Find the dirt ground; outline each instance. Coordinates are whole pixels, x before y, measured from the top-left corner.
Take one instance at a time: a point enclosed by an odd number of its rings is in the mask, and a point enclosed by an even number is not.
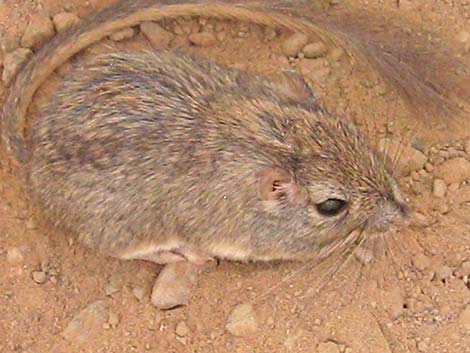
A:
[[[340,49],[330,47],[311,58],[304,54],[288,57],[282,48],[291,34],[285,31],[271,32],[260,26],[232,21],[191,18],[160,22],[172,35],[171,48],[205,56],[217,62],[269,75],[284,69],[297,69],[311,81],[321,102],[331,111],[353,120],[378,140],[386,135],[392,142],[405,141],[399,164],[400,181],[417,215],[411,224],[386,237],[385,254],[371,258],[369,248],[348,259],[333,257],[321,263],[281,263],[247,264],[224,262],[202,270],[188,305],[166,311],[159,310],[150,303],[150,292],[161,266],[139,261],[121,261],[98,254],[78,244],[73,237],[35,223],[18,179],[8,166],[4,151],[0,155],[0,352],[298,352],[343,353],[470,352],[470,190],[468,164],[470,157],[470,128],[467,102],[460,102],[461,116],[418,112],[394,89],[379,80],[370,80],[364,71]],[[466,0],[332,0],[302,3],[317,16],[323,16],[328,23],[342,23],[352,33],[370,33],[369,42],[380,42],[384,51],[400,48],[404,61],[410,60],[427,79],[445,83],[447,98],[470,91],[470,3]],[[51,18],[65,10],[83,18],[114,1],[0,0],[0,41],[11,50],[16,48],[32,16],[45,11]],[[90,47],[71,61],[79,63],[102,51],[142,49],[150,44],[142,34],[135,31],[130,38],[117,42],[110,38]],[[235,336],[226,326],[232,311],[239,304],[252,305],[254,313],[244,324],[247,331]],[[72,67],[68,62],[41,89],[34,104],[37,109],[53,92],[55,86]],[[197,32],[217,32],[215,44],[202,47],[187,38]],[[0,87],[0,105],[4,101],[8,88],[2,83]],[[63,335],[70,325],[76,325],[72,335]],[[88,317],[77,315],[88,310]]]

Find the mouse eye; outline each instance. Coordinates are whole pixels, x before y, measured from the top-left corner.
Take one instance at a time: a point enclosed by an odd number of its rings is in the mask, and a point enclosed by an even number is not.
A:
[[[332,199],[328,199],[322,203],[316,204],[317,209],[320,214],[324,216],[334,216],[338,214],[344,209],[346,205],[346,201],[338,199],[330,198]]]

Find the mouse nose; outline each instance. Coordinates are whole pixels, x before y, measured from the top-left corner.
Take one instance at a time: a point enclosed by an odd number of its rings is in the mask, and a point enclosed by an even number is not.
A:
[[[393,224],[397,224],[406,223],[410,216],[410,208],[406,202],[387,200],[378,205],[374,213],[372,214],[367,222],[367,226],[371,231],[378,232],[383,232],[387,230]]]

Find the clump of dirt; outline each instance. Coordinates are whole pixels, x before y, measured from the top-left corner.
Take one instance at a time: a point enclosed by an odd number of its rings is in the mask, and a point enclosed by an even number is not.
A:
[[[118,50],[167,49],[183,51],[240,69],[275,76],[285,69],[300,72],[313,88],[320,102],[331,112],[351,119],[368,131],[379,147],[395,160],[400,181],[417,213],[410,226],[383,240],[384,256],[374,258],[372,249],[365,249],[353,256],[329,259],[321,263],[298,264],[292,263],[252,264],[225,263],[204,269],[188,305],[166,311],[158,310],[151,302],[152,286],[160,267],[150,263],[120,261],[99,255],[83,247],[66,234],[35,224],[32,210],[28,209],[20,181],[9,167],[4,151],[0,157],[0,255],[5,264],[0,270],[0,351],[37,352],[64,351],[123,352],[207,352],[374,352],[465,352],[470,343],[470,248],[468,240],[470,233],[470,133],[457,133],[419,128],[408,103],[392,85],[369,74],[340,47],[325,42],[319,37],[242,21],[197,17],[178,17],[122,29],[88,48],[58,69],[41,88],[36,96],[28,120],[38,119],[37,111],[52,95],[57,83],[77,65],[102,52]],[[13,75],[36,50],[56,33],[80,24],[80,18],[112,3],[94,0],[89,2],[51,0],[26,3],[12,0],[0,4],[0,26],[4,33],[1,39],[3,74],[0,96],[2,103]],[[430,51],[437,40],[448,46],[448,53],[469,64],[468,7],[439,3],[430,8],[425,0],[396,2],[402,7],[380,6],[355,0],[319,8],[328,10],[333,19],[364,10],[376,18],[387,15],[386,24],[402,23],[405,14],[410,31],[432,33],[432,42],[418,42]],[[436,63],[431,61],[429,70],[440,70]],[[446,28],[458,35],[451,39]],[[432,16],[432,26],[425,21]]]

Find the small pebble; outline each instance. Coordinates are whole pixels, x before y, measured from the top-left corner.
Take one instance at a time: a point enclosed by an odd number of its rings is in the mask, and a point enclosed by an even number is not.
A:
[[[319,344],[317,348],[317,353],[341,353],[339,348],[337,344],[333,342],[329,341],[330,342],[324,342]]]
[[[312,79],[318,80],[323,78],[329,75],[331,71],[329,67],[329,64],[327,60],[323,58],[317,59],[311,59],[301,60],[298,65],[301,75],[308,76]]]
[[[17,36],[13,36],[7,35],[5,36],[0,38],[0,48],[3,54],[6,54],[11,52],[19,48],[20,44],[20,40]]]
[[[457,183],[452,183],[454,184],[449,185],[448,190],[453,192],[457,191],[460,187],[461,186]]]
[[[461,183],[465,181],[470,179],[470,163],[467,159],[460,157],[452,158],[437,166],[433,172],[436,177],[444,180],[448,184],[457,183]]]
[[[466,153],[466,154],[470,156],[470,139],[467,139],[464,143],[464,150]]]
[[[35,271],[33,272],[32,273],[32,277],[35,283],[36,282],[38,284],[43,284],[46,282],[47,278],[46,273],[42,271]]]
[[[209,47],[214,45],[217,43],[217,39],[213,32],[198,32],[200,33],[196,33],[190,34],[188,38],[191,43],[197,46],[202,47]]]
[[[296,351],[298,343],[300,340],[305,334],[305,330],[299,328],[295,330],[287,333],[287,336],[283,344],[286,349],[290,351]]]
[[[113,33],[110,35],[109,36],[110,39],[114,41],[120,41],[132,38],[136,33],[135,29],[131,27],[127,27],[127,28],[122,29]]]
[[[120,321],[119,315],[114,312],[110,311],[108,317],[108,322],[111,327],[116,328]]]
[[[452,269],[449,267],[445,265],[443,265],[436,269],[434,277],[434,280],[439,281],[444,281],[451,277],[452,273]]]
[[[383,153],[386,152],[390,159],[394,159],[398,154],[397,167],[397,175],[402,176],[408,175],[412,171],[416,171],[422,169],[428,158],[420,151],[414,148],[407,143],[403,143],[399,140],[389,139],[391,138],[384,138],[379,141],[378,146],[379,151]]]
[[[24,257],[20,249],[16,248],[12,248],[8,250],[6,256],[7,262],[11,265],[17,265],[23,262],[24,261]]]
[[[275,39],[277,35],[277,33],[275,29],[271,27],[266,27],[264,31],[264,35],[265,41],[271,41]]]
[[[416,268],[421,271],[422,271],[428,268],[431,264],[432,263],[430,258],[424,254],[423,253],[419,253],[414,256],[412,261],[415,268]]]
[[[31,50],[26,48],[19,48],[5,55],[3,65],[4,66],[3,71],[2,79],[5,85],[8,86],[16,75],[19,70],[23,67],[25,63],[33,54]]]
[[[63,12],[58,14],[53,17],[53,23],[57,32],[60,33],[64,32],[80,23],[80,18],[76,15],[72,13],[68,12]]]
[[[171,309],[188,303],[190,296],[191,290],[197,279],[196,272],[193,266],[185,262],[178,262],[180,263],[167,264],[162,270],[158,276],[153,287],[151,297],[151,303],[159,309]]]
[[[459,271],[462,276],[470,276],[470,261],[466,261],[461,264]]]
[[[339,47],[334,47],[336,48],[331,49],[329,53],[328,52],[328,56],[332,62],[337,61],[344,55],[344,51],[343,49]]]
[[[110,296],[118,292],[119,292],[120,288],[116,285],[112,283],[110,283],[105,286],[105,292],[106,296]]]
[[[302,51],[305,56],[305,58],[316,58],[324,56],[327,52],[327,49],[325,45],[321,42],[314,42],[316,43],[311,43],[306,45],[303,49]]]
[[[433,172],[434,168],[434,166],[430,163],[426,163],[424,166],[425,170],[430,173]]]
[[[148,21],[140,24],[140,30],[150,43],[154,49],[162,49],[168,47],[174,36],[173,34],[166,30],[158,24],[154,22]]]
[[[417,343],[417,347],[418,351],[423,352],[427,352],[428,350],[428,345],[423,341],[421,341]]]
[[[140,287],[134,287],[132,290],[133,295],[135,296],[137,300],[141,302],[143,301],[145,296],[145,292],[144,288]]]
[[[463,43],[470,42],[470,32],[465,30],[461,30],[456,36],[456,38],[458,41]]]
[[[464,309],[462,311],[459,316],[458,322],[462,328],[466,329],[466,330],[470,329],[470,305],[466,305],[468,306]]]
[[[447,191],[447,186],[444,180],[440,179],[434,179],[433,186],[433,194],[435,197],[442,198],[444,197]]]
[[[81,344],[87,343],[92,338],[98,335],[105,324],[108,324],[109,310],[108,304],[104,301],[100,300],[89,305],[77,314],[69,323],[66,328],[62,331],[61,335],[68,341]]]
[[[186,323],[187,322],[181,321],[176,325],[175,332],[177,336],[183,337],[188,335],[190,331]]]
[[[420,176],[418,172],[414,171],[413,170],[410,174],[411,178],[415,181],[416,181],[420,180]]]
[[[301,33],[295,33],[290,36],[283,42],[281,47],[282,51],[286,56],[291,57],[296,57],[299,53],[305,46],[308,42],[308,38],[305,34]]]
[[[228,332],[235,336],[247,336],[253,333],[258,329],[258,325],[255,313],[252,305],[248,303],[237,305],[232,311],[229,316],[228,321],[225,327]]]
[[[450,208],[448,204],[446,203],[442,203],[444,204],[440,204],[437,210],[439,211],[439,213],[444,215],[450,212]]]
[[[39,49],[42,46],[54,36],[55,32],[53,23],[49,16],[44,14],[38,14],[33,17],[27,27],[21,39],[21,47],[31,48],[35,50]]]

